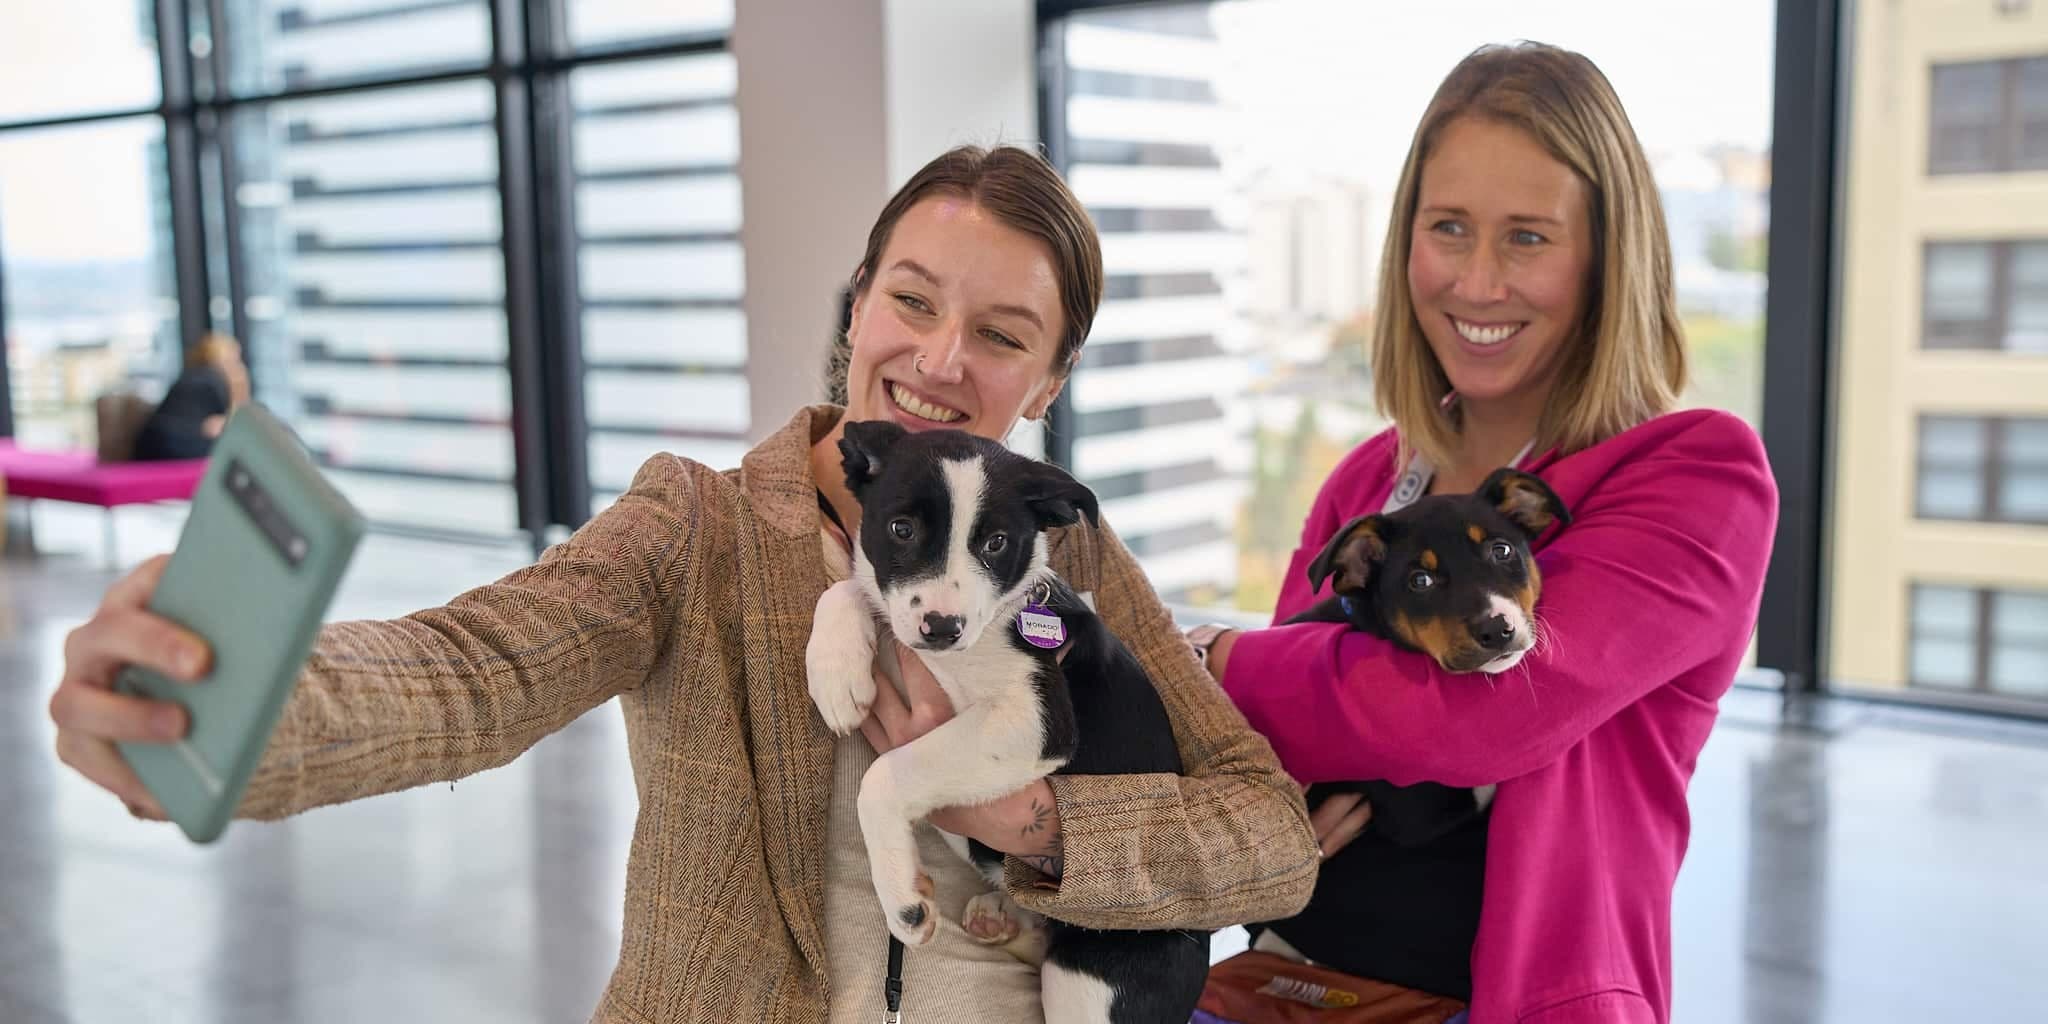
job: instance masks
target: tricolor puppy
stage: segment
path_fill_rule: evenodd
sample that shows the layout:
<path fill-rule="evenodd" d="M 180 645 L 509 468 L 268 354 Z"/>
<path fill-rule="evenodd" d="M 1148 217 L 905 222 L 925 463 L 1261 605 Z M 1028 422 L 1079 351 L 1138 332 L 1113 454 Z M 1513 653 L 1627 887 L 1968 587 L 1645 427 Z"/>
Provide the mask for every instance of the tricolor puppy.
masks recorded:
<path fill-rule="evenodd" d="M 1313 588 L 1330 580 L 1332 596 L 1289 620 L 1339 622 L 1431 656 L 1447 672 L 1499 674 L 1516 666 L 1539 642 L 1536 608 L 1542 581 L 1531 546 L 1553 524 L 1570 524 L 1570 515 L 1557 495 L 1537 476 L 1502 467 L 1471 494 L 1427 496 L 1395 512 L 1360 516 L 1339 529 L 1307 570 Z M 1374 809 L 1369 829 L 1406 846 L 1421 845 L 1487 808 L 1493 788 L 1457 789 L 1430 784 L 1397 788 L 1381 781 L 1315 788 L 1310 801 L 1337 788 L 1365 792 Z"/>
<path fill-rule="evenodd" d="M 1018 455 L 987 439 L 952 430 L 910 432 L 888 421 L 848 423 L 840 445 L 847 484 L 862 508 L 851 578 L 829 589 L 819 600 L 808 650 L 809 692 L 827 725 L 842 736 L 858 727 L 876 696 L 872 665 L 881 628 L 918 653 L 949 697 L 956 717 L 877 759 L 861 781 L 858 813 L 877 891 L 891 932 L 912 948 L 931 940 L 938 922 L 930 883 L 918 860 L 912 825 L 937 808 L 991 801 L 1048 774 L 1178 773 L 1183 769 L 1162 702 L 1139 662 L 1048 567 L 1046 530 L 1098 518 L 1094 493 L 1055 467 Z M 1131 1024 L 1189 1020 L 1204 983 L 1208 950 L 1206 934 L 1177 931 L 1100 932 L 1035 918 L 1002 894 L 1002 855 L 977 843 L 948 837 L 996 888 L 969 904 L 970 935 L 1007 946 L 1022 932 L 1043 938 L 1042 989 L 1047 1020 Z"/>

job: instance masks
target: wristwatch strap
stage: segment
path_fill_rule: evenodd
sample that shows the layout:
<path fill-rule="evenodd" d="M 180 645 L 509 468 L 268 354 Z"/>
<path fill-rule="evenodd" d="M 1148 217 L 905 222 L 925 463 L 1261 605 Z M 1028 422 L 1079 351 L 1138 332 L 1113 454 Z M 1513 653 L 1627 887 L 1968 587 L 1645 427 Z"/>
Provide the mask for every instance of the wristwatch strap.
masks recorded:
<path fill-rule="evenodd" d="M 1185 634 L 1198 659 L 1206 669 L 1211 648 L 1216 639 L 1233 627 L 1220 623 L 1211 622 L 1198 625 L 1188 630 Z"/>

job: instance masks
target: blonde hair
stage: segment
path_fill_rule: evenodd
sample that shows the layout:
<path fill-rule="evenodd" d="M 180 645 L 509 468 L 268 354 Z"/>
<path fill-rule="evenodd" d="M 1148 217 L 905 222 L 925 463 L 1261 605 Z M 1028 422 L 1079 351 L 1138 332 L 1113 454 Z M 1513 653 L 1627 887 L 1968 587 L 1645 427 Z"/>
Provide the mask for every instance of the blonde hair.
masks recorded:
<path fill-rule="evenodd" d="M 203 366 L 218 366 L 227 363 L 230 358 L 240 358 L 240 345 L 233 337 L 219 332 L 207 332 L 186 354 L 185 364 L 188 369 Z"/>
<path fill-rule="evenodd" d="M 1598 67 L 1582 55 L 1546 44 L 1524 43 L 1481 47 L 1462 60 L 1442 82 L 1418 125 L 1399 179 L 1382 258 L 1372 360 L 1377 407 L 1397 425 L 1403 463 L 1416 451 L 1443 467 L 1456 447 L 1459 429 L 1455 408 L 1443 406 L 1451 384 L 1421 330 L 1406 277 L 1424 164 L 1445 127 L 1461 117 L 1480 117 L 1523 129 L 1584 183 L 1594 246 L 1583 325 L 1562 352 L 1553 395 L 1540 421 L 1534 450 L 1579 451 L 1673 409 L 1687 380 L 1687 357 L 1677 311 L 1669 239 L 1650 167 L 1619 99 Z"/>

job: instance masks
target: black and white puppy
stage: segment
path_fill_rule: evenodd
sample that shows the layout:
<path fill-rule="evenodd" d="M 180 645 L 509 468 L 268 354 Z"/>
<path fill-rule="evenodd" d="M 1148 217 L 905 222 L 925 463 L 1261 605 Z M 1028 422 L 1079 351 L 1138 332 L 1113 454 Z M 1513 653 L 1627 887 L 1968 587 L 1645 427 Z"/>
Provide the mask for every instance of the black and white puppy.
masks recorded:
<path fill-rule="evenodd" d="M 938 922 L 931 884 L 919 863 L 912 825 L 936 809 L 997 799 L 1049 774 L 1179 773 L 1182 767 L 1164 706 L 1140 663 L 1049 567 L 1045 531 L 1099 515 L 1094 493 L 1056 467 L 1015 454 L 1000 444 L 956 430 L 910 432 L 888 421 L 848 423 L 840 445 L 847 482 L 862 508 L 851 578 L 827 590 L 818 604 L 808 651 L 809 693 L 828 727 L 842 736 L 857 728 L 876 696 L 873 662 L 881 627 L 918 653 L 949 697 L 956 715 L 918 739 L 878 757 L 861 781 L 858 812 L 876 889 L 892 933 L 911 948 L 931 940 Z M 947 836 L 996 889 L 974 900 L 967 914 L 1027 919 L 1020 927 L 1043 930 L 1042 994 L 1047 1020 L 1125 1024 L 1188 1020 L 1208 970 L 1206 934 L 1182 931 L 1094 931 L 1030 916 L 1001 893 L 1003 856 L 981 844 Z M 976 927 L 969 932 L 984 941 L 1004 942 L 1020 929 Z"/>

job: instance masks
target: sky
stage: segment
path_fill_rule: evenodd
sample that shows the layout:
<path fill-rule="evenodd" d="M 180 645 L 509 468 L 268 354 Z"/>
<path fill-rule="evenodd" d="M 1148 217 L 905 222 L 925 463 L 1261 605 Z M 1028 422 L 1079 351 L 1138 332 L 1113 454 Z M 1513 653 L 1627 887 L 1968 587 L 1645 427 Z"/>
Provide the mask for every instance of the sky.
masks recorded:
<path fill-rule="evenodd" d="M 1598 65 L 1615 87 L 1646 150 L 1691 153 L 1716 142 L 1766 149 L 1770 133 L 1775 4 L 1769 0 L 1691 0 L 1651 3 L 1593 0 L 1228 0 L 1216 8 L 1213 21 L 1230 64 L 1218 72 L 1218 95 L 1237 109 L 1248 148 L 1271 163 L 1354 180 L 1392 181 L 1430 94 L 1458 60 L 1482 43 L 1532 39 L 1580 51 Z"/>

